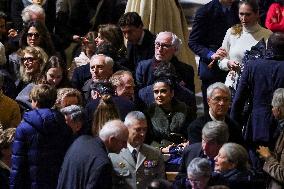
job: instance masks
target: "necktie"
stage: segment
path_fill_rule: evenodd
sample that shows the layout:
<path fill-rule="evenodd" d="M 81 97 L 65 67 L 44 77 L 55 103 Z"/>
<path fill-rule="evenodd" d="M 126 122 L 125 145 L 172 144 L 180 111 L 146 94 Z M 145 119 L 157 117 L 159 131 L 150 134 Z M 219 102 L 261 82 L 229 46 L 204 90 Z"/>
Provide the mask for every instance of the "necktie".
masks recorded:
<path fill-rule="evenodd" d="M 137 151 L 138 150 L 134 149 L 131 154 L 132 154 L 133 159 L 136 164 L 137 162 Z"/>

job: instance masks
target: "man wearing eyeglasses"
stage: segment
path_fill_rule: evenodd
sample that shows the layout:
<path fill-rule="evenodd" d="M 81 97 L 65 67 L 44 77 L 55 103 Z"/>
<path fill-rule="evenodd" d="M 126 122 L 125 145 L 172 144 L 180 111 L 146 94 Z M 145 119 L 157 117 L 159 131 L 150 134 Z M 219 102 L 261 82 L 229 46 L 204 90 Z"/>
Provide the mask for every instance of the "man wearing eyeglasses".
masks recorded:
<path fill-rule="evenodd" d="M 138 88 L 142 88 L 147 86 L 153 84 L 154 80 L 153 73 L 160 64 L 167 63 L 171 63 L 175 68 L 177 74 L 178 82 L 181 86 L 185 87 L 194 92 L 194 71 L 192 66 L 186 64 L 179 61 L 175 55 L 178 51 L 181 45 L 181 41 L 174 33 L 170 32 L 160 32 L 157 36 L 155 42 L 155 53 L 153 58 L 139 62 L 136 71 L 136 79 Z"/>
<path fill-rule="evenodd" d="M 190 144 L 196 143 L 202 141 L 202 129 L 207 122 L 212 121 L 219 121 L 224 122 L 228 125 L 229 133 L 229 141 L 234 142 L 239 144 L 243 144 L 243 140 L 241 132 L 241 129 L 239 125 L 227 115 L 231 99 L 231 96 L 229 88 L 224 84 L 220 82 L 216 82 L 208 87 L 207 90 L 207 100 L 209 107 L 209 112 L 206 114 L 198 118 L 189 125 L 188 130 L 188 139 Z"/>

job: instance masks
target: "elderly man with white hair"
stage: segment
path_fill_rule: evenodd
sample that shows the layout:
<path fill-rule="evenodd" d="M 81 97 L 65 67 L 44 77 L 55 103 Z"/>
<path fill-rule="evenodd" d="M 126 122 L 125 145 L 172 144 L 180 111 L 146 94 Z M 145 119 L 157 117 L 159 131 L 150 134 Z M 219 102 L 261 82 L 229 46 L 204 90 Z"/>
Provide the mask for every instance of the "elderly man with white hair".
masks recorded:
<path fill-rule="evenodd" d="M 133 111 L 128 113 L 125 119 L 124 123 L 129 132 L 129 135 L 127 143 L 127 148 L 123 149 L 119 154 L 115 154 L 111 153 L 110 157 L 113 164 L 115 175 L 114 173 L 114 177 L 113 188 L 128 189 L 144 189 L 148 185 L 155 179 L 160 179 L 165 177 L 165 170 L 163 157 L 160 152 L 160 151 L 150 146 L 143 143 L 145 139 L 147 130 L 148 130 L 147 121 L 145 115 L 141 112 L 137 111 Z"/>
<path fill-rule="evenodd" d="M 174 33 L 165 31 L 166 32 L 160 32 L 157 36 L 155 42 L 155 53 L 153 59 L 144 60 L 138 63 L 136 70 L 136 79 L 138 88 L 142 88 L 149 85 L 153 84 L 154 80 L 153 72 L 154 72 L 156 68 L 159 64 L 166 63 L 170 62 L 175 68 L 177 75 L 178 83 L 183 86 L 194 92 L 194 71 L 192 66 L 186 64 L 179 61 L 175 55 L 178 51 L 181 45 L 181 41 Z"/>
<path fill-rule="evenodd" d="M 90 94 L 91 88 L 90 90 L 91 85 L 96 83 L 97 82 L 104 82 L 109 80 L 113 73 L 113 68 L 114 62 L 112 58 L 102 54 L 96 54 L 91 57 L 90 63 L 90 67 L 91 79 L 87 80 L 82 88 L 82 91 L 84 94 L 85 99 L 87 100 L 90 98 Z"/>
<path fill-rule="evenodd" d="M 128 135 L 128 131 L 123 122 L 119 120 L 113 120 L 106 123 L 103 127 L 99 133 L 99 137 L 95 137 L 84 135 L 78 138 L 70 147 L 65 156 L 62 166 L 58 181 L 57 189 L 85 189 L 89 188 L 108 189 L 112 189 L 112 167 L 111 162 L 107 154 L 111 152 L 115 153 L 119 153 L 121 149 L 126 147 Z"/>

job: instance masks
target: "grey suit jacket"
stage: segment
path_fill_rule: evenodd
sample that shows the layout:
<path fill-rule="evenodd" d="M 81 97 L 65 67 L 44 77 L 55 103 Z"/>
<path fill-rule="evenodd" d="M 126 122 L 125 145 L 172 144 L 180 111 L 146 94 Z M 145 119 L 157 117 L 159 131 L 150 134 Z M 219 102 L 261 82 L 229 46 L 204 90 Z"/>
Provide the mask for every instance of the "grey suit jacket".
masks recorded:
<path fill-rule="evenodd" d="M 145 144 L 143 144 L 140 148 L 137 159 L 137 163 L 135 166 L 135 163 L 130 152 L 127 148 L 121 150 L 119 154 L 110 153 L 109 156 L 112 162 L 114 170 L 113 181 L 113 188 L 128 189 L 143 189 L 154 179 L 165 178 L 165 173 L 164 160 L 162 155 L 159 150 L 155 149 L 155 148 Z"/>

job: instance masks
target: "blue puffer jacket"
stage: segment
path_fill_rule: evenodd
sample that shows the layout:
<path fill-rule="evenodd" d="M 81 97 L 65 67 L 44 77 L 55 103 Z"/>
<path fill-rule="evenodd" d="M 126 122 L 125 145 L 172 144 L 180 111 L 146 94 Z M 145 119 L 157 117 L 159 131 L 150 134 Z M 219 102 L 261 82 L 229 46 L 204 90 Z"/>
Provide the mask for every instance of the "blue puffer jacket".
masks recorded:
<path fill-rule="evenodd" d="M 64 117 L 57 111 L 49 109 L 36 109 L 24 114 L 23 119 L 19 126 L 17 127 L 14 142 L 12 148 L 12 169 L 10 177 L 10 189 L 28 189 L 30 188 L 35 189 L 51 189 L 56 188 L 59 172 L 65 153 L 71 142 L 72 138 L 72 133 L 69 127 L 65 124 Z"/>

